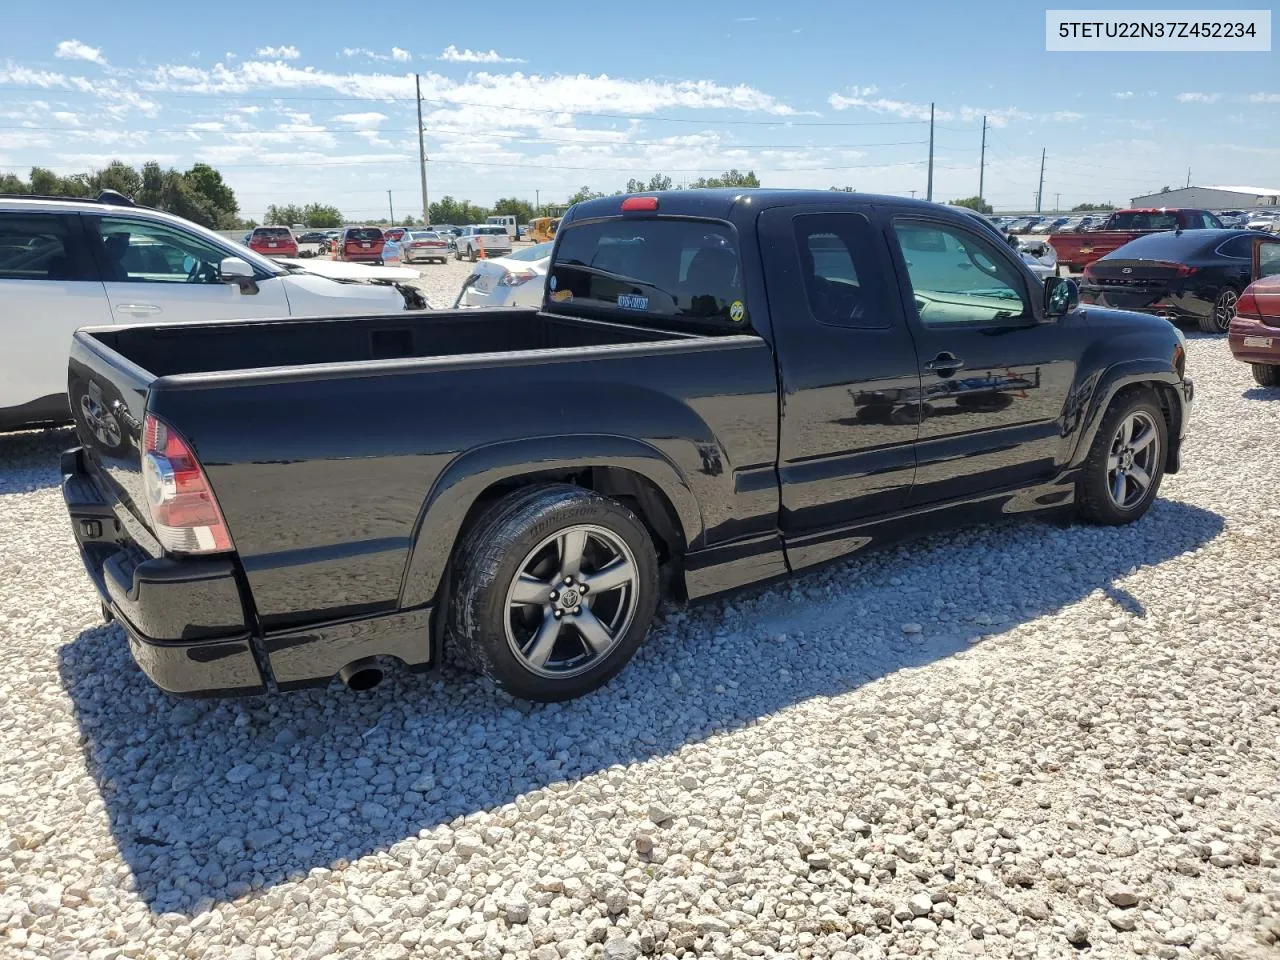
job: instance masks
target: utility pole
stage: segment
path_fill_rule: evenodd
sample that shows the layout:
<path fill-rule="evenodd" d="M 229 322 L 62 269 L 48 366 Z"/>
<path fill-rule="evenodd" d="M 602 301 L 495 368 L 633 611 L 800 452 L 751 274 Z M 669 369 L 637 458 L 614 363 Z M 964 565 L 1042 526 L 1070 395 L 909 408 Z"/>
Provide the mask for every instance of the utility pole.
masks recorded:
<path fill-rule="evenodd" d="M 535 189 L 535 208 L 536 216 L 541 216 L 540 197 L 540 189 Z"/>
<path fill-rule="evenodd" d="M 1187 174 L 1186 187 L 1190 189 L 1191 183 L 1191 169 L 1189 166 Z"/>
<path fill-rule="evenodd" d="M 933 177 L 934 155 L 934 103 L 930 103 L 930 125 L 929 148 L 928 165 L 927 194 L 926 199 L 932 202 L 933 196 Z"/>
<path fill-rule="evenodd" d="M 424 226 L 430 226 L 430 221 L 424 136 L 422 113 L 422 102 L 420 86 L 420 75 L 415 74 L 415 82 L 417 106 L 418 130 L 423 218 Z"/>
<path fill-rule="evenodd" d="M 917 191 L 918 190 L 912 189 L 908 192 L 910 192 L 912 198 L 914 199 L 916 195 Z"/>
<path fill-rule="evenodd" d="M 980 157 L 980 172 L 978 196 L 980 201 L 984 198 L 985 149 L 987 124 L 987 116 L 983 117 L 981 148 Z"/>
<path fill-rule="evenodd" d="M 1041 213 L 1042 209 L 1043 186 L 1046 149 L 1042 147 L 1042 158 L 1039 181 L 1039 186 L 1036 195 L 1036 214 Z"/>
<path fill-rule="evenodd" d="M 1059 212 L 1060 193 L 1055 192 L 1055 204 L 1054 211 L 1055 213 Z"/>
<path fill-rule="evenodd" d="M 389 188 L 387 191 L 389 204 L 390 222 L 391 226 L 395 226 L 394 209 L 392 203 L 392 192 Z"/>

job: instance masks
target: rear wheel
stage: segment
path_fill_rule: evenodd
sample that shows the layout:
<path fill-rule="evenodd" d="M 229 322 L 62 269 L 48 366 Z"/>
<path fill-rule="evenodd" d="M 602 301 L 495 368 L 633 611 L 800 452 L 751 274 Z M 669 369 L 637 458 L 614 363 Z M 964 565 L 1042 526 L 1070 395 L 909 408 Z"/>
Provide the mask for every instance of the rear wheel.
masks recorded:
<path fill-rule="evenodd" d="M 1109 525 L 1125 524 L 1138 520 L 1146 513 L 1157 494 L 1163 476 L 1166 458 L 1167 426 L 1162 410 L 1149 389 L 1127 391 L 1117 397 L 1103 419 L 1077 485 L 1078 510 L 1083 518 L 1094 523 Z"/>
<path fill-rule="evenodd" d="M 1251 367 L 1255 381 L 1260 385 L 1266 387 L 1280 387 L 1280 365 L 1252 363 Z"/>
<path fill-rule="evenodd" d="M 1198 323 L 1201 330 L 1207 333 L 1223 333 L 1227 331 L 1234 316 L 1238 297 L 1237 291 L 1230 287 L 1224 287 L 1217 295 L 1210 315 L 1199 317 Z"/>
<path fill-rule="evenodd" d="M 455 562 L 455 583 L 449 615 L 448 649 L 453 662 L 492 678 L 514 697 L 547 702 L 578 697 L 606 683 L 630 660 L 648 631 L 658 600 L 658 564 L 652 541 L 640 520 L 627 508 L 592 491 L 564 484 L 545 484 L 519 491 L 498 502 L 475 524 L 459 548 Z"/>

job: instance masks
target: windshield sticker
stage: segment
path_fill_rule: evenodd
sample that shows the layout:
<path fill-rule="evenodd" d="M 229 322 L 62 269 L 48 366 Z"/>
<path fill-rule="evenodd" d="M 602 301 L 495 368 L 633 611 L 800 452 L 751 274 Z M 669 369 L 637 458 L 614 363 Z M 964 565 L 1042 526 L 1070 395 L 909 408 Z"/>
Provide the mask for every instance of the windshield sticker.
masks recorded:
<path fill-rule="evenodd" d="M 739 300 L 736 300 L 731 303 L 729 310 L 729 317 L 734 322 L 742 322 L 745 316 L 745 308 L 743 302 Z"/>
<path fill-rule="evenodd" d="M 635 295 L 624 295 L 617 296 L 617 306 L 624 309 L 643 311 L 647 310 L 649 301 L 647 297 Z"/>
<path fill-rule="evenodd" d="M 572 299 L 572 291 L 568 290 L 557 290 L 552 292 L 551 299 L 555 302 L 566 302 Z"/>
<path fill-rule="evenodd" d="M 555 291 L 557 287 L 557 279 L 555 275 L 552 275 L 549 280 L 549 288 L 553 291 Z"/>

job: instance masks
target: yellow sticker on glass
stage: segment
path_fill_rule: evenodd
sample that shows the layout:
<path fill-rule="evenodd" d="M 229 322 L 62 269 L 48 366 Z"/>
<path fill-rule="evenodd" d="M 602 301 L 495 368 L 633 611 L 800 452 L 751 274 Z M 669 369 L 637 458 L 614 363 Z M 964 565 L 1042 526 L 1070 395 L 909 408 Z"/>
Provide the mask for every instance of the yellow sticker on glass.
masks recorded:
<path fill-rule="evenodd" d="M 571 300 L 573 295 L 570 290 L 556 290 L 551 293 L 551 299 L 555 302 L 565 302 Z"/>
<path fill-rule="evenodd" d="M 729 317 L 734 322 L 742 322 L 745 317 L 745 307 L 742 301 L 736 300 L 731 303 L 729 310 Z"/>

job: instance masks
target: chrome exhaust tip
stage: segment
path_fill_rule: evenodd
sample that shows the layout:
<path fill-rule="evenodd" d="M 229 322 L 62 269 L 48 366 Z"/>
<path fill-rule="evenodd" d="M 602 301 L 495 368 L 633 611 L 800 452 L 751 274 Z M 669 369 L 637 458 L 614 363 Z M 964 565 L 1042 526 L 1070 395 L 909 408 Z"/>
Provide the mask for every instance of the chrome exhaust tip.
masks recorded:
<path fill-rule="evenodd" d="M 374 658 L 362 658 L 348 664 L 341 668 L 338 674 L 339 678 L 349 690 L 361 692 L 372 689 L 381 683 L 384 677 L 384 672 L 382 668 Z"/>

